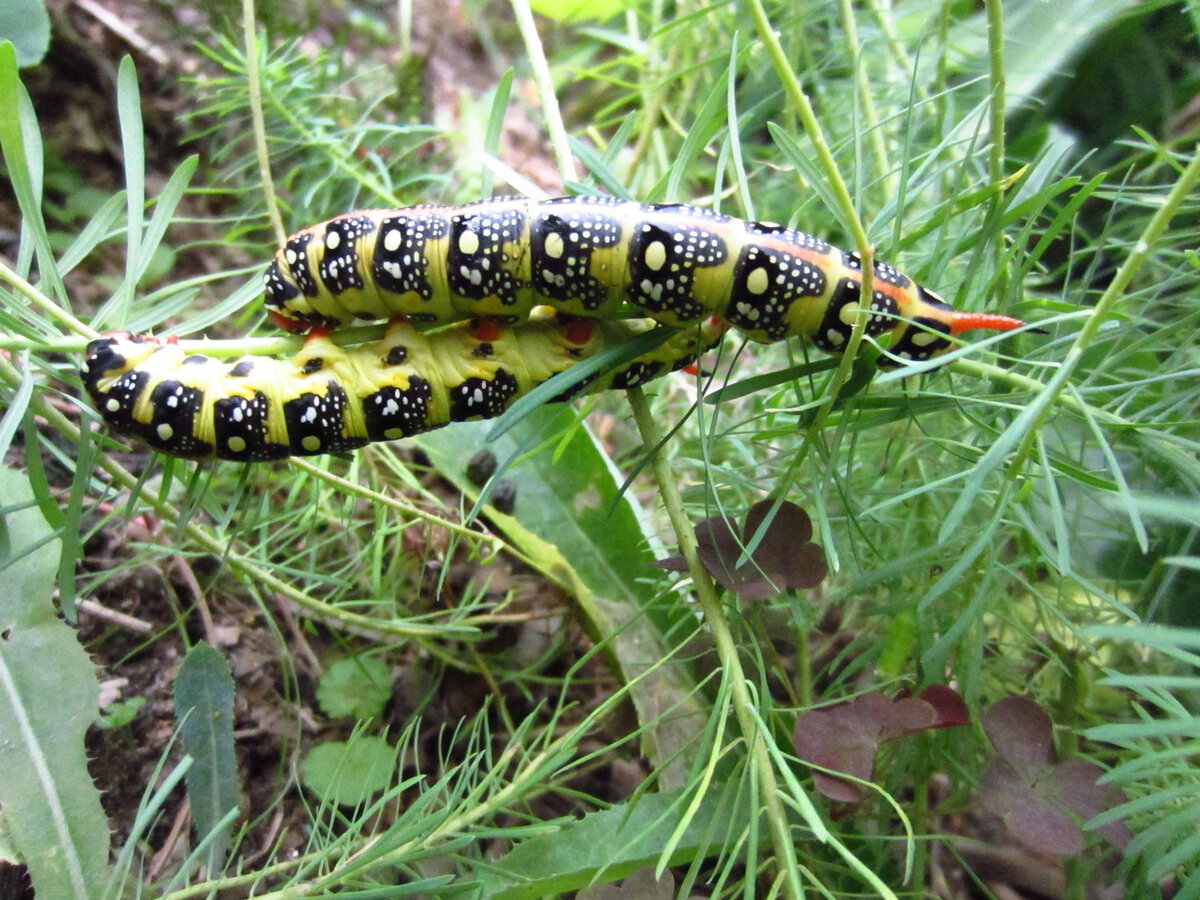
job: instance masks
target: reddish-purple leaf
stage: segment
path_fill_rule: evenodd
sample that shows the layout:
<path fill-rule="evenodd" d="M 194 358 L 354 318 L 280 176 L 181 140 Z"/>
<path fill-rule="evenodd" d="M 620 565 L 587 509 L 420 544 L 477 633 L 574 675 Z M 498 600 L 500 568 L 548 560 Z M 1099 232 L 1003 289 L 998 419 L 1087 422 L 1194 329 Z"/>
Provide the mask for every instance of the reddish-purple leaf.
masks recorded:
<path fill-rule="evenodd" d="M 820 583 L 827 573 L 824 554 L 820 547 L 809 542 L 812 535 L 811 521 L 802 508 L 786 500 L 780 503 L 753 552 L 738 565 L 775 503 L 767 499 L 755 504 L 747 514 L 745 526 L 740 533 L 724 517 L 713 517 L 699 522 L 696 527 L 697 551 L 702 565 L 720 584 L 744 601 L 766 600 L 785 591 L 811 588 Z M 672 557 L 655 563 L 661 568 L 676 571 L 686 571 L 686 565 L 681 557 Z"/>
<path fill-rule="evenodd" d="M 890 705 L 890 701 L 878 694 L 872 694 L 829 709 L 808 711 L 797 718 L 793 738 L 793 744 L 800 759 L 836 772 L 843 772 L 865 781 L 870 779 L 878 740 L 879 728 L 870 713 L 863 714 L 864 707 L 875 704 L 869 698 L 874 697 Z M 814 771 L 814 784 L 819 792 L 836 801 L 851 803 L 861 801 L 865 789 L 856 783 Z"/>
<path fill-rule="evenodd" d="M 1013 799 L 1008 811 L 1003 817 L 1004 824 L 1018 842 L 1031 851 L 1059 856 L 1073 856 L 1082 852 L 1083 846 L 1082 834 L 1075 820 L 1057 804 L 1031 793 L 1026 793 Z"/>
<path fill-rule="evenodd" d="M 1024 846 L 1034 851 L 1063 856 L 1079 854 L 1083 847 L 1082 833 L 1075 816 L 1085 821 L 1126 800 L 1121 792 L 1098 783 L 1104 770 L 1087 760 L 1075 758 L 1056 764 L 1051 764 L 1051 721 L 1041 708 L 1025 698 L 1011 697 L 993 704 L 983 715 L 984 729 L 998 752 L 981 776 L 979 792 L 986 807 L 1001 817 L 1009 831 Z M 1122 820 L 1098 828 L 1099 834 L 1120 850 L 1133 836 Z"/>
<path fill-rule="evenodd" d="M 936 723 L 931 727 L 938 728 L 967 725 L 970 721 L 970 712 L 963 698 L 952 689 L 944 685 L 933 684 L 927 687 L 919 695 L 922 700 L 930 704 L 935 711 Z"/>
<path fill-rule="evenodd" d="M 936 713 L 933 707 L 922 699 L 913 697 L 906 697 L 890 702 L 890 708 L 882 712 L 880 723 L 880 743 L 888 742 L 908 734 L 934 727 L 937 722 Z"/>
<path fill-rule="evenodd" d="M 787 534 L 793 543 L 804 543 L 811 539 L 813 532 L 810 518 L 803 508 L 789 501 L 781 501 L 769 526 L 770 530 L 779 530 Z M 751 540 L 775 505 L 775 501 L 767 499 L 756 503 L 747 511 L 744 533 L 747 541 Z"/>
<path fill-rule="evenodd" d="M 934 706 L 920 698 L 904 697 L 893 700 L 876 691 L 831 708 L 806 712 L 798 717 L 794 729 L 793 744 L 801 760 L 869 781 L 873 770 L 874 757 L 880 744 L 918 731 L 943 725 Z M 861 800 L 865 789 L 858 784 L 814 771 L 814 784 L 819 792 L 832 799 L 849 803 Z"/>
<path fill-rule="evenodd" d="M 1034 702 L 1022 697 L 1010 696 L 995 703 L 983 713 L 982 721 L 985 732 L 999 755 L 1010 763 L 1016 771 L 1032 781 L 1033 776 L 1051 761 L 1052 745 L 1052 723 L 1048 715 Z"/>
<path fill-rule="evenodd" d="M 1071 758 L 1045 771 L 1035 782 L 1035 790 L 1049 799 L 1061 804 L 1079 817 L 1084 822 L 1111 808 L 1127 801 L 1127 797 L 1118 789 L 1098 782 L 1105 772 L 1100 766 L 1081 758 Z M 1132 838 L 1132 833 L 1124 821 L 1119 820 L 1097 828 L 1097 832 L 1117 849 L 1123 849 Z"/>

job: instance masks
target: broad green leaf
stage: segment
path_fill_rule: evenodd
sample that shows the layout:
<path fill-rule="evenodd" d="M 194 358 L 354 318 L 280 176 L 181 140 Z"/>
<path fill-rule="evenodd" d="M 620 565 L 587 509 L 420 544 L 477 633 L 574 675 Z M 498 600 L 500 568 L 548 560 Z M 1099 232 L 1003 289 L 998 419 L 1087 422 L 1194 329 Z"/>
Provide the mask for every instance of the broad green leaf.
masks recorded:
<path fill-rule="evenodd" d="M 689 791 L 672 791 L 649 795 L 604 811 L 590 814 L 577 821 L 519 844 L 482 874 L 483 895 L 501 900 L 531 900 L 580 889 L 590 884 L 617 881 L 639 869 L 659 863 L 690 800 Z M 736 810 L 731 791 L 713 792 L 705 796 L 667 858 L 666 865 L 684 865 L 719 847 L 728 825 L 745 815 L 745 810 Z"/>
<path fill-rule="evenodd" d="M 97 716 L 99 690 L 94 667 L 77 641 L 75 632 L 59 619 L 52 597 L 61 546 L 36 506 L 26 479 L 12 470 L 0 469 L 0 492 L 6 512 L 0 522 L 0 621 L 0 802 L 11 842 L 28 866 L 38 897 L 85 898 L 96 895 L 107 879 L 109 831 L 99 794 L 87 770 L 84 733 Z"/>
<path fill-rule="evenodd" d="M 186 775 L 188 795 L 198 839 L 209 835 L 229 812 L 238 806 L 239 796 L 233 738 L 233 682 L 227 661 L 219 652 L 207 644 L 201 643 L 190 649 L 175 681 L 175 704 L 183 750 L 195 760 Z M 225 832 L 216 837 L 209 846 L 208 862 L 210 873 L 220 871 L 229 843 L 228 829 L 225 825 Z"/>
<path fill-rule="evenodd" d="M 51 32 L 49 15 L 44 0 L 6 0 L 0 6 L 0 41 L 7 40 L 13 42 L 18 66 L 23 67 L 36 65 L 42 60 L 48 50 Z"/>
<path fill-rule="evenodd" d="M 397 750 L 380 737 L 367 735 L 358 735 L 348 742 L 330 742 L 318 745 L 309 752 L 302 765 L 302 779 L 305 786 L 326 801 L 349 807 L 357 807 L 366 801 L 370 796 L 387 788 L 392 782 L 397 769 Z"/>
<path fill-rule="evenodd" d="M 651 565 L 655 558 L 649 535 L 627 494 L 617 501 L 619 479 L 587 428 L 579 428 L 553 459 L 543 450 L 500 474 L 516 486 L 516 508 L 511 516 L 488 509 L 488 517 L 543 573 L 565 587 L 576 599 L 589 632 L 597 639 L 610 639 L 606 654 L 628 684 L 642 724 L 654 723 L 646 735 L 645 752 L 656 765 L 687 744 L 702 726 L 692 671 L 682 662 L 667 659 L 671 649 L 696 626 L 686 609 L 662 602 L 654 585 L 661 584 L 661 573 Z M 490 422 L 464 423 L 419 437 L 419 441 L 441 473 L 470 497 L 478 492 L 465 475 L 466 462 L 491 429 Z M 560 425 L 574 415 L 567 407 L 555 405 L 538 410 L 489 445 L 500 460 L 512 459 L 537 446 L 550 435 L 557 416 Z"/>
<path fill-rule="evenodd" d="M 390 684 L 390 671 L 388 665 L 378 658 L 362 655 L 335 662 L 322 677 L 317 690 L 317 700 L 323 711 L 330 716 L 352 716 L 365 719 L 380 715 L 391 693 Z"/>

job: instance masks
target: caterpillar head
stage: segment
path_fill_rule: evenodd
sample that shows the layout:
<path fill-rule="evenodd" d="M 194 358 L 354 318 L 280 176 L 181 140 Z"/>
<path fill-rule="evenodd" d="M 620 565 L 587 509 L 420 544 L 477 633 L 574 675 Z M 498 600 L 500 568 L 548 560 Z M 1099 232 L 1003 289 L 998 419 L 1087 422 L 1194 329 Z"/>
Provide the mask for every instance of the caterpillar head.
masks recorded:
<path fill-rule="evenodd" d="M 88 392 L 95 398 L 101 392 L 101 386 L 110 383 L 142 363 L 163 345 L 158 339 L 145 335 L 136 335 L 126 331 L 114 331 L 106 334 L 88 344 L 85 350 L 85 358 L 80 369 L 81 378 Z"/>

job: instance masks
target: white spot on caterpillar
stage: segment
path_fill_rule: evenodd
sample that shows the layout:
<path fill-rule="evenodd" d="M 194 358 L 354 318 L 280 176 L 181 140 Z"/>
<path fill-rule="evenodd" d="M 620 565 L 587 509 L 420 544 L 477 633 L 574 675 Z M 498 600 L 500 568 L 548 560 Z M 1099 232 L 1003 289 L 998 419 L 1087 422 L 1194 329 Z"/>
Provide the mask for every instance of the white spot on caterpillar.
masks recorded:
<path fill-rule="evenodd" d="M 402 235 L 400 229 L 390 229 L 385 232 L 383 243 L 384 249 L 389 252 L 394 252 L 399 249 L 402 243 Z"/>
<path fill-rule="evenodd" d="M 551 258 L 556 259 L 561 258 L 564 252 L 565 248 L 564 240 L 560 234 L 556 232 L 551 232 L 546 235 L 544 242 L 544 247 L 546 255 Z"/>
<path fill-rule="evenodd" d="M 843 305 L 839 311 L 839 319 L 845 324 L 851 326 L 854 324 L 859 307 L 858 302 L 850 302 Z"/>
<path fill-rule="evenodd" d="M 666 262 L 667 254 L 664 244 L 660 241 L 654 241 L 647 246 L 645 253 L 645 264 L 653 271 L 657 271 L 661 269 Z"/>
<path fill-rule="evenodd" d="M 110 398 L 106 403 L 106 408 L 109 412 L 114 413 L 120 411 L 121 407 L 120 401 L 114 398 Z"/>
<path fill-rule="evenodd" d="M 328 249 L 335 250 L 340 244 L 341 237 L 339 232 L 335 230 L 329 230 L 326 235 L 325 243 Z"/>
<path fill-rule="evenodd" d="M 934 343 L 940 339 L 941 335 L 930 332 L 921 331 L 914 334 L 911 339 L 913 344 L 920 347 L 926 347 Z"/>
<path fill-rule="evenodd" d="M 744 302 L 737 303 L 737 312 L 745 319 L 752 322 L 757 321 L 760 315 L 760 310 L 752 305 Z"/>
<path fill-rule="evenodd" d="M 762 294 L 766 292 L 769 286 L 769 275 L 765 267 L 760 267 L 753 270 L 748 274 L 746 282 L 747 289 L 754 294 Z"/>
<path fill-rule="evenodd" d="M 287 248 L 285 252 L 285 260 L 290 265 L 294 265 L 298 258 L 297 253 L 292 248 Z"/>
<path fill-rule="evenodd" d="M 230 450 L 236 453 L 242 453 L 246 448 L 246 442 L 241 436 L 234 436 L 228 440 L 227 445 Z"/>
<path fill-rule="evenodd" d="M 459 249 L 462 253 L 470 255 L 476 253 L 479 249 L 480 243 L 478 234 L 474 231 L 466 230 L 461 233 L 459 239 Z"/>
<path fill-rule="evenodd" d="M 313 452 L 317 451 L 321 446 L 320 438 L 314 435 L 307 435 L 302 439 L 301 444 L 306 451 Z"/>
<path fill-rule="evenodd" d="M 845 339 L 841 332 L 834 328 L 827 329 L 827 339 L 832 346 L 841 346 L 844 342 Z"/>
<path fill-rule="evenodd" d="M 166 423 L 160 423 L 157 427 L 156 431 L 160 440 L 165 441 L 169 440 L 173 436 L 174 430 L 170 424 Z"/>

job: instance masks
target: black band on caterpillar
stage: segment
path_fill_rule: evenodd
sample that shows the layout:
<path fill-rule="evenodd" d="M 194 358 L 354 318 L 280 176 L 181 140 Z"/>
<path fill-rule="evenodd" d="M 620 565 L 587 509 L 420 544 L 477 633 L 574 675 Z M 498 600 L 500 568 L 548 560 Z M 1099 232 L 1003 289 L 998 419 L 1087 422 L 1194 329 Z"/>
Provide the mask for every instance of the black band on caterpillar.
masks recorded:
<path fill-rule="evenodd" d="M 186 355 L 176 342 L 119 332 L 89 343 L 80 377 L 99 412 L 112 430 L 141 438 L 157 450 L 179 457 L 257 461 L 350 450 L 370 442 L 403 438 L 453 422 L 498 416 L 517 398 L 577 362 L 653 327 L 647 319 L 598 322 L 539 316 L 517 327 L 501 326 L 493 320 L 460 324 L 425 335 L 403 320 L 394 321 L 378 344 L 341 349 L 323 332 L 313 332 L 297 356 L 283 360 L 255 356 L 227 362 L 201 355 Z M 572 389 L 571 394 L 632 387 L 688 364 L 721 337 L 725 325 L 709 320 L 697 327 L 678 330 L 656 349 Z"/>
<path fill-rule="evenodd" d="M 415 321 L 443 323 L 489 315 L 510 322 L 522 322 L 536 305 L 548 305 L 568 315 L 612 320 L 624 303 L 666 325 L 679 325 L 716 315 L 758 342 L 802 336 L 824 351 L 838 353 L 846 346 L 860 303 L 861 263 L 858 257 L 809 235 L 777 225 L 749 222 L 683 204 L 644 205 L 602 197 L 569 197 L 539 202 L 518 198 L 500 198 L 452 208 L 427 206 L 351 212 L 295 233 L 281 248 L 265 274 L 266 304 L 277 324 L 294 331 L 339 326 L 353 320 L 407 316 Z M 1009 317 L 960 313 L 887 263 L 875 262 L 868 336 L 893 335 L 884 364 L 926 360 L 950 349 L 949 335 L 976 328 L 1008 330 L 1025 324 Z"/>

